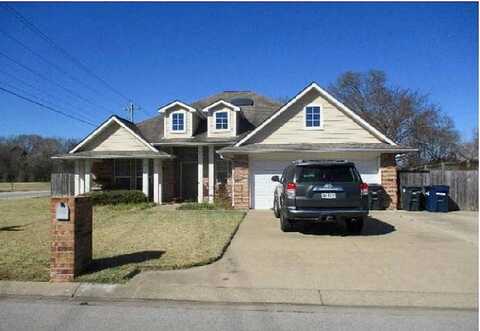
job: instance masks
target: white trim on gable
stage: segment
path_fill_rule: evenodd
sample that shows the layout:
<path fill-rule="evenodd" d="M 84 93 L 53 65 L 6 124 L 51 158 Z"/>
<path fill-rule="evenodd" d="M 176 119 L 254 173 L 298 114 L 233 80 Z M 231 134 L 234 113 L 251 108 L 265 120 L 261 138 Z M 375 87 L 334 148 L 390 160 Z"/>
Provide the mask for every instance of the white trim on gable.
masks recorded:
<path fill-rule="evenodd" d="M 240 146 L 247 141 L 261 130 L 288 109 L 296 102 L 302 97 L 313 89 L 317 90 L 322 96 L 341 110 L 347 115 L 349 116 L 360 125 L 376 137 L 386 142 L 391 145 L 398 145 L 372 126 L 358 115 L 347 107 L 324 90 L 315 82 L 309 85 L 272 115 L 265 121 L 255 129 L 242 139 L 235 144 L 235 148 Z"/>
<path fill-rule="evenodd" d="M 158 150 L 136 133 L 132 130 L 114 115 L 99 127 L 92 132 L 70 151 L 69 150 L 69 154 L 75 153 L 75 152 L 104 130 L 110 123 L 115 122 L 119 125 L 124 128 L 136 138 L 151 150 L 155 152 L 158 152 Z"/>
<path fill-rule="evenodd" d="M 178 101 L 174 101 L 158 109 L 158 112 L 163 113 L 167 110 L 176 106 L 178 106 L 186 109 L 191 112 L 196 112 L 196 109 L 182 102 L 177 100 Z"/>
<path fill-rule="evenodd" d="M 202 109 L 203 112 L 207 112 L 213 108 L 219 106 L 219 105 L 223 105 L 235 111 L 239 111 L 241 110 L 239 106 L 234 105 L 224 100 L 220 100 Z"/>

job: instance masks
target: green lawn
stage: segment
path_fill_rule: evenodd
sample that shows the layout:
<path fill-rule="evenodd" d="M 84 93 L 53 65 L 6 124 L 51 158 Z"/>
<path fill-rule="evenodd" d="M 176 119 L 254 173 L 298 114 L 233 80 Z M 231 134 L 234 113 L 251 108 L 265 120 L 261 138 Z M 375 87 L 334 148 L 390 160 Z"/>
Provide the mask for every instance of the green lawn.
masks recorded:
<path fill-rule="evenodd" d="M 0 182 L 0 192 L 22 191 L 41 191 L 50 190 L 50 182 L 19 182 L 11 183 L 5 182 Z M 13 191 L 12 189 L 12 185 L 13 184 Z"/>
<path fill-rule="evenodd" d="M 220 257 L 244 216 L 244 212 L 230 211 L 182 211 L 144 205 L 135 206 L 95 206 L 93 235 L 94 247 L 94 260 L 89 271 L 77 278 L 78 281 L 104 282 L 123 282 L 142 270 L 183 268 L 210 263 Z M 26 280 L 47 281 L 49 272 L 50 219 L 48 198 L 35 198 L 31 199 L 7 200 L 0 201 L 0 280 Z"/>

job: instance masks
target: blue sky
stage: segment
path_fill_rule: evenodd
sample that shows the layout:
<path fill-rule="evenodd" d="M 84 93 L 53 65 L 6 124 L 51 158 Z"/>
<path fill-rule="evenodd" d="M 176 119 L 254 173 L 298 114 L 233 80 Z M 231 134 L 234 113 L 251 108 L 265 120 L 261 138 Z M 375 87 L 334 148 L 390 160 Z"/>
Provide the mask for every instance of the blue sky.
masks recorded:
<path fill-rule="evenodd" d="M 176 3 L 172 4 L 152 3 L 11 3 L 11 5 L 59 45 L 77 58 L 91 70 L 142 108 L 137 114 L 136 121 L 155 115 L 157 107 L 175 99 L 189 102 L 225 90 L 253 90 L 271 97 L 292 97 L 312 80 L 326 87 L 346 70 L 363 71 L 375 69 L 385 70 L 391 84 L 421 91 L 452 117 L 463 137 L 469 138 L 478 121 L 478 20 L 476 3 L 242 3 Z M 100 124 L 113 111 L 125 117 L 126 101 L 73 64 L 36 34 L 27 29 L 11 12 L 0 7 L 0 52 L 48 78 L 47 82 L 0 56 L 0 85 L 24 94 L 28 93 L 54 104 L 58 108 Z M 92 131 L 91 127 L 49 112 L 0 91 L 0 135 L 24 133 L 80 138 Z M 68 76 L 27 51 L 2 32 L 19 40 L 75 79 Z"/>

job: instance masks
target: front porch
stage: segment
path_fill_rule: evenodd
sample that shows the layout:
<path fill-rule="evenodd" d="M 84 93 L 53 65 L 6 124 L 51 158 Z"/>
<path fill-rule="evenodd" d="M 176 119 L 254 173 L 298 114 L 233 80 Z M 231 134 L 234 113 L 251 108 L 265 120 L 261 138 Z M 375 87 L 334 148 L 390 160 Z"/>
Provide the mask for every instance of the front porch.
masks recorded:
<path fill-rule="evenodd" d="M 186 146 L 164 147 L 162 156 L 149 154 L 132 152 L 112 152 L 92 153 L 80 152 L 73 155 L 62 155 L 55 158 L 74 160 L 74 195 L 80 195 L 93 191 L 122 189 L 131 190 L 140 190 L 152 201 L 159 204 L 174 201 L 192 201 L 213 203 L 215 198 L 230 199 L 231 193 L 231 162 L 220 158 L 216 151 L 224 146 L 207 145 L 190 147 Z"/>

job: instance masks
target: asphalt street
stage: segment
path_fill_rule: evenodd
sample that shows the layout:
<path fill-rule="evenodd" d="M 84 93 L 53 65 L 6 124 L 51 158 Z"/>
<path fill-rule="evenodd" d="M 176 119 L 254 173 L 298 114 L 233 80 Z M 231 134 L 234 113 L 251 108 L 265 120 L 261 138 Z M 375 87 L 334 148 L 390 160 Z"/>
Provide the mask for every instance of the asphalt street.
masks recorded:
<path fill-rule="evenodd" d="M 114 302 L 109 301 L 91 302 L 84 302 L 69 300 L 55 300 L 24 298 L 2 298 L 0 302 L 0 330 L 65 330 L 197 330 L 352 330 L 462 330 L 474 330 L 478 328 L 476 311 L 452 310 L 361 308 L 278 305 L 245 305 L 190 303 L 180 303 L 160 301 Z"/>
<path fill-rule="evenodd" d="M 3 199 L 18 199 L 27 198 L 50 196 L 50 191 L 20 191 L 16 192 L 0 192 L 0 200 Z"/>

